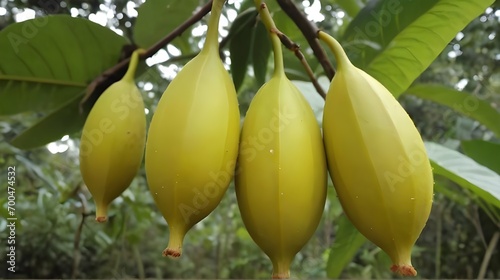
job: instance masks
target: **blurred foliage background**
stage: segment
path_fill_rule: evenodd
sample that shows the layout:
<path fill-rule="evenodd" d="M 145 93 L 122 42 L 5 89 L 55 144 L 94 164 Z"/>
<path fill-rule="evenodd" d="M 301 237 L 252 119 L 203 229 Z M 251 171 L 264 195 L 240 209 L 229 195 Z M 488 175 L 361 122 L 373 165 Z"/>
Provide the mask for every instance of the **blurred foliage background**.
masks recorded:
<path fill-rule="evenodd" d="M 16 212 L 19 219 L 16 231 L 17 272 L 13 275 L 4 269 L 0 271 L 0 277 L 7 278 L 269 278 L 272 265 L 250 238 L 241 220 L 232 183 L 220 206 L 206 219 L 194 227 L 186 237 L 183 257 L 179 260 L 163 258 L 161 252 L 167 243 L 168 227 L 154 204 L 148 190 L 143 167 L 128 190 L 111 205 L 109 223 L 103 224 L 94 223 L 94 206 L 89 194 L 80 177 L 78 159 L 79 133 L 74 133 L 40 148 L 29 150 L 19 150 L 7 142 L 42 115 L 35 113 L 23 113 L 7 117 L 0 117 L 0 177 L 3 191 L 8 166 L 16 166 Z M 500 225 L 486 213 L 472 193 L 437 175 L 436 180 L 442 190 L 435 195 L 431 216 L 414 250 L 413 257 L 414 265 L 419 271 L 417 278 L 475 278 L 481 275 L 487 278 L 500 278 L 500 257 L 499 246 L 487 251 L 494 234 L 500 230 Z M 486 101 L 498 110 L 500 105 L 500 6 L 497 2 L 455 37 L 437 59 L 419 78 L 421 82 L 443 84 L 459 90 L 465 90 Z M 89 0 L 85 1 L 65 0 L 44 1 L 32 0 L 0 0 L 0 30 L 17 21 L 50 14 L 64 14 L 91 19 L 132 39 L 132 27 L 135 23 L 141 0 Z M 477 121 L 448 107 L 410 95 L 403 95 L 400 99 L 426 140 L 437 142 L 460 151 L 460 141 L 479 139 L 500 143 L 493 133 Z M 325 278 L 328 259 L 342 212 L 330 183 L 329 197 L 321 223 L 315 235 L 294 260 L 292 274 L 294 278 Z M 137 79 L 149 112 L 153 112 L 161 94 L 175 73 L 192 55 L 171 45 L 156 54 L 157 63 Z M 382 251 L 370 243 L 366 243 L 357 252 L 354 258 L 343 270 L 340 278 L 395 278 L 389 271 L 390 261 Z M 316 25 L 335 34 L 351 20 L 338 1 L 304 0 L 295 3 L 309 15 L 322 14 Z M 243 113 L 259 86 L 253 79 L 245 79 L 239 91 L 239 99 Z M 187 48 L 195 51 L 204 37 L 198 34 L 205 24 L 206 17 L 191 29 Z M 223 15 L 229 23 L 245 3 L 229 1 Z M 0 240 L 6 240 L 8 233 L 6 220 L 0 222 Z M 6 216 L 7 198 L 3 193 L 0 197 L 3 215 Z M 298 62 L 290 53 L 285 64 L 297 66 Z M 492 259 L 484 265 L 483 260 L 488 251 Z M 6 264 L 6 255 L 1 253 L 0 262 Z M 281 29 L 285 30 L 289 27 L 282 24 Z M 359 0 L 360 6 L 368 1 Z"/>

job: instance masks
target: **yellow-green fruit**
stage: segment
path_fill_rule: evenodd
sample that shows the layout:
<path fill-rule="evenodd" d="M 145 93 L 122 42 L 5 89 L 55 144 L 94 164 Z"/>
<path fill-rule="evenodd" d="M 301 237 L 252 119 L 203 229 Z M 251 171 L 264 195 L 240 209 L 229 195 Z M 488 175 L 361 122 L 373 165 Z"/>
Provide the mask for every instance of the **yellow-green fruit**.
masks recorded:
<path fill-rule="evenodd" d="M 274 40 L 276 68 L 272 77 L 256 94 L 248 110 L 243 124 L 237 170 L 235 181 L 237 199 L 243 221 L 251 237 L 273 262 L 273 278 L 288 278 L 290 265 L 295 256 L 313 235 L 319 223 L 325 205 L 327 172 L 323 145 L 320 130 L 311 107 L 299 91 L 287 78 L 283 70 L 280 43 Z"/>
<path fill-rule="evenodd" d="M 433 191 L 433 178 L 431 166 L 421 137 L 413 122 L 399 103 L 383 85 L 363 71 L 351 64 L 339 43 L 325 32 L 320 32 L 319 37 L 329 45 L 335 55 L 337 63 L 337 71 L 329 89 L 324 110 L 323 131 L 329 169 L 336 190 L 345 213 L 359 231 L 388 254 L 393 262 L 392 271 L 403 275 L 414 276 L 416 272 L 411 263 L 411 250 L 425 225 L 431 210 Z"/>
<path fill-rule="evenodd" d="M 80 147 L 80 168 L 82 177 L 90 192 L 96 204 L 96 221 L 101 222 L 107 221 L 107 206 L 128 187 L 138 171 L 142 161 L 146 136 L 146 125 L 145 110 L 141 94 L 134 82 L 134 77 L 137 64 L 139 51 L 134 51 L 127 72 L 121 80 L 111 85 L 102 93 L 90 111 L 83 128 Z"/>
<path fill-rule="evenodd" d="M 192 60 L 186 64 L 169 85 L 160 100 L 150 126 L 146 145 L 145 166 L 149 187 L 157 205 L 168 224 L 170 233 L 168 247 L 163 251 L 163 256 L 180 257 L 184 236 L 190 228 L 211 213 L 220 202 L 233 177 L 238 148 L 240 115 L 234 85 L 219 56 L 218 45 L 218 23 L 221 9 L 224 1 L 216 0 L 213 4 L 206 43 L 201 52 Z"/>

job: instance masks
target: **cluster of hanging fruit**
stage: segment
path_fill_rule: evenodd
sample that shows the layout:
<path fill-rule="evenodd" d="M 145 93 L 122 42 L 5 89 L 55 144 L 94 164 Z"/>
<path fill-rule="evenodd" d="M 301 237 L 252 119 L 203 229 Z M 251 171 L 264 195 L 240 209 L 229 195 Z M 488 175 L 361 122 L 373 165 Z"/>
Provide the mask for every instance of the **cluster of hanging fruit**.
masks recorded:
<path fill-rule="evenodd" d="M 274 71 L 270 79 L 256 94 L 250 105 L 240 132 L 240 116 L 234 85 L 219 56 L 218 23 L 225 0 L 214 0 L 205 43 L 200 53 L 182 68 L 163 94 L 151 122 L 146 143 L 146 125 L 143 100 L 133 80 L 140 50 L 134 52 L 127 72 L 122 80 L 109 87 L 99 98 L 89 114 L 82 133 L 80 156 L 81 174 L 95 201 L 97 222 L 105 222 L 108 205 L 128 187 L 140 167 L 145 147 L 145 167 L 148 184 L 154 200 L 168 224 L 170 233 L 168 246 L 163 252 L 164 256 L 179 257 L 182 253 L 182 244 L 186 232 L 216 209 L 234 176 L 237 199 L 243 221 L 251 237 L 273 262 L 273 278 L 289 278 L 291 262 L 315 232 L 323 212 L 326 198 L 328 169 L 345 214 L 359 231 L 388 254 L 393 262 L 392 270 L 400 275 L 413 276 L 417 274 L 411 263 L 411 250 L 427 221 L 432 203 L 433 181 L 431 167 L 421 138 L 411 119 L 393 96 L 383 85 L 351 63 L 339 43 L 322 31 L 317 36 L 331 48 L 337 63 L 337 72 L 330 85 L 324 110 L 323 137 L 310 106 L 301 93 L 285 75 L 281 45 L 272 19 L 265 5 L 256 0 L 262 20 L 268 29 L 274 52 Z"/>

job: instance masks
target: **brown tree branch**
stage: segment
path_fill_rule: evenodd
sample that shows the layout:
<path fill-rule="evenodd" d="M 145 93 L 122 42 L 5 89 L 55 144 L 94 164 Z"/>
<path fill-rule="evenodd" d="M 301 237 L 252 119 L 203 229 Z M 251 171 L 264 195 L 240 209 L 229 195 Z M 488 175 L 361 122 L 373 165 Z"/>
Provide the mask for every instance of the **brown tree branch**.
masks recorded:
<path fill-rule="evenodd" d="M 122 77 L 126 71 L 131 57 L 130 58 L 131 50 L 129 56 L 105 71 L 91 82 L 88 86 L 85 95 L 80 104 L 80 111 L 82 111 L 84 105 L 92 107 L 92 106 L 103 91 Z M 179 36 L 191 26 L 202 19 L 211 10 L 212 4 L 212 0 L 211 0 L 203 6 L 195 13 L 171 32 L 159 41 L 148 49 L 139 57 L 143 59 L 150 57 L 176 38 Z"/>
<path fill-rule="evenodd" d="M 73 244 L 73 259 L 72 274 L 71 278 L 76 279 L 78 275 L 80 261 L 81 257 L 80 246 L 81 235 L 83 230 L 83 227 L 85 222 L 85 218 L 89 216 L 88 212 L 87 214 L 88 209 L 86 201 L 86 199 L 82 193 L 78 191 L 78 197 L 81 203 L 81 216 L 82 214 L 81 220 L 76 232 L 75 233 L 75 238 Z"/>
<path fill-rule="evenodd" d="M 493 254 L 495 250 L 495 248 L 499 248 L 497 246 L 498 242 L 500 239 L 500 231 L 496 231 L 493 235 L 490 241 L 482 261 L 479 273 L 477 279 L 484 279 L 485 276 L 487 271 L 488 265 Z"/>
<path fill-rule="evenodd" d="M 331 80 L 335 74 L 335 71 L 328 58 L 324 50 L 319 43 L 317 36 L 318 28 L 315 24 L 308 20 L 306 16 L 299 10 L 291 0 L 276 0 L 281 8 L 294 22 L 298 28 L 299 28 L 311 47 L 316 57 L 322 66 L 324 70 L 327 77 Z"/>

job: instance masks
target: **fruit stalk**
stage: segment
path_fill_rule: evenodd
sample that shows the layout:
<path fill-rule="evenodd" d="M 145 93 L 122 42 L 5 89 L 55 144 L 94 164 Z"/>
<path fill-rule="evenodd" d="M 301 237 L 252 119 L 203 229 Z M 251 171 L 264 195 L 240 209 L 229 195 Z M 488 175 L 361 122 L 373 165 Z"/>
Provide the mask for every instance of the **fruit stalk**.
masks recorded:
<path fill-rule="evenodd" d="M 219 52 L 218 31 L 219 21 L 224 5 L 227 0 L 213 0 L 212 5 L 208 26 L 206 38 L 203 49 L 202 48 L 201 52 L 215 51 Z"/>
<path fill-rule="evenodd" d="M 134 83 L 135 75 L 137 67 L 139 60 L 139 56 L 145 53 L 147 51 L 145 50 L 140 48 L 138 49 L 137 49 L 132 53 L 128 69 L 122 79 L 122 80 L 127 81 Z"/>
<path fill-rule="evenodd" d="M 274 59 L 274 67 L 273 76 L 277 76 L 285 74 L 284 69 L 283 56 L 282 52 L 281 43 L 278 36 L 277 37 L 276 31 L 278 30 L 267 7 L 267 5 L 260 0 L 255 0 L 254 2 L 259 12 L 260 17 L 263 23 L 268 31 L 269 35 L 272 44 Z"/>

